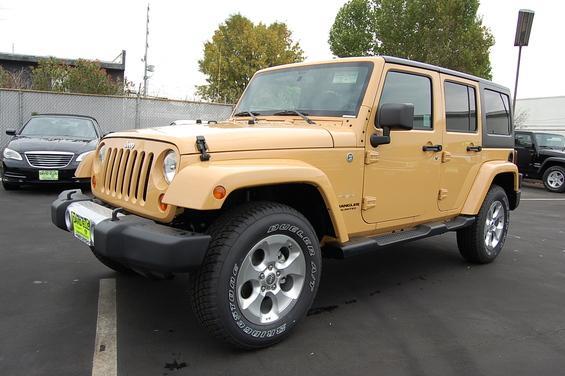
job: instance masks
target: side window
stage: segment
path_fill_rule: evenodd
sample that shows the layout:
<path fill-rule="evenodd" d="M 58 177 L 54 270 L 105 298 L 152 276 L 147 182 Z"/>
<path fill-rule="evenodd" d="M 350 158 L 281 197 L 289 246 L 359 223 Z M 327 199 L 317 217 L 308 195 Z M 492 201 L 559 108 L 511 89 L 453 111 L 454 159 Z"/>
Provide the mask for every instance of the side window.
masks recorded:
<path fill-rule="evenodd" d="M 445 82 L 444 85 L 446 118 L 446 127 L 448 131 L 459 132 L 475 132 L 477 128 L 475 93 L 475 89 L 465 85 L 449 82 Z"/>
<path fill-rule="evenodd" d="M 431 80 L 427 77 L 411 74 L 396 72 L 392 72 L 387 73 L 383 91 L 380 100 L 380 105 L 388 103 L 409 103 L 414 105 L 414 129 L 418 129 L 431 130 L 433 126 L 432 117 L 432 99 Z"/>
<path fill-rule="evenodd" d="M 511 132 L 510 125 L 509 100 L 508 95 L 486 89 L 484 91 L 484 96 L 487 134 L 504 135 L 509 135 Z"/>
<path fill-rule="evenodd" d="M 530 134 L 519 133 L 515 133 L 515 146 L 518 147 L 527 148 L 531 148 L 533 147 L 533 143 L 532 138 Z"/>

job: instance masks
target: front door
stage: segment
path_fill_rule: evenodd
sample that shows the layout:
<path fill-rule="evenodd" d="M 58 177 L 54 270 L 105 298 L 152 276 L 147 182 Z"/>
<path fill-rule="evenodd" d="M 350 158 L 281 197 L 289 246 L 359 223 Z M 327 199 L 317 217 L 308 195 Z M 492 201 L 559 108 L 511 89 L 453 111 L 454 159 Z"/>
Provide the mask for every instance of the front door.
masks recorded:
<path fill-rule="evenodd" d="M 434 151 L 441 146 L 442 131 L 437 126 L 438 101 L 432 94 L 437 92 L 439 77 L 437 73 L 418 69 L 386 64 L 377 98 L 377 107 L 387 103 L 410 103 L 414 105 L 414 130 L 392 130 L 390 135 L 391 143 L 373 148 L 370 144 L 370 135 L 377 132 L 373 125 L 369 125 L 366 137 L 367 153 L 364 182 L 363 215 L 364 220 L 369 223 L 382 223 L 377 227 L 386 227 L 388 221 L 391 225 L 401 225 L 413 223 L 419 217 L 429 215 L 434 216 L 437 212 L 437 192 L 439 180 L 440 151 Z"/>
<path fill-rule="evenodd" d="M 440 210 L 445 211 L 456 209 L 462 206 L 481 165 L 482 152 L 481 131 L 477 114 L 477 95 L 479 88 L 476 82 L 462 79 L 457 77 L 441 74 L 442 88 L 445 112 L 442 117 L 445 122 L 443 140 L 443 145 L 441 169 L 441 182 L 438 194 L 438 206 Z"/>

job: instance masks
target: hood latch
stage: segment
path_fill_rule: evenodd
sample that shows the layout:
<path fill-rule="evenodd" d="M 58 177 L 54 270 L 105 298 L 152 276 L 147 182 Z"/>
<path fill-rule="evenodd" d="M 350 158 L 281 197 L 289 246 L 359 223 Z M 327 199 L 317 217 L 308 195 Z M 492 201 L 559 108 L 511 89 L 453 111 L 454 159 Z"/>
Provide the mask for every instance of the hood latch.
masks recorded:
<path fill-rule="evenodd" d="M 197 150 L 201 153 L 200 158 L 201 161 L 207 161 L 210 159 L 210 155 L 211 154 L 207 153 L 208 147 L 204 136 L 196 136 L 196 144 Z"/>

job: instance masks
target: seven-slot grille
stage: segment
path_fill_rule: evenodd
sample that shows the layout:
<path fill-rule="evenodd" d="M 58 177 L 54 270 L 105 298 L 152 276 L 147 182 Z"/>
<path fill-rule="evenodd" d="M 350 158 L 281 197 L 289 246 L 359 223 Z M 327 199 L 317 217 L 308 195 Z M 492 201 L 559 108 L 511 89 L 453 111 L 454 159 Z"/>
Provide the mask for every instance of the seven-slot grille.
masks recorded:
<path fill-rule="evenodd" d="M 28 162 L 32 167 L 53 169 L 58 168 L 63 168 L 67 166 L 71 161 L 74 155 L 73 153 L 67 152 L 54 152 L 39 151 L 35 152 L 25 152 L 25 155 Z"/>
<path fill-rule="evenodd" d="M 145 201 L 147 197 L 147 192 L 154 154 L 149 152 L 120 148 L 114 148 L 108 147 L 101 174 L 103 178 L 103 192 L 110 195 L 116 195 L 120 198 L 127 201 L 131 201 L 140 200 Z"/>

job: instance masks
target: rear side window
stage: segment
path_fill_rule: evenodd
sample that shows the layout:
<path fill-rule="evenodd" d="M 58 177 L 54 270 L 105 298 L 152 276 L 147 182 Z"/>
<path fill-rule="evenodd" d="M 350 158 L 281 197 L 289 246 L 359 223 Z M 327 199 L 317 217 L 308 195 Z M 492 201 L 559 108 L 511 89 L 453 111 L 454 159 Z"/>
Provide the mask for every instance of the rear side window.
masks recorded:
<path fill-rule="evenodd" d="M 396 72 L 387 72 L 386 79 L 380 101 L 380 105 L 388 103 L 398 103 L 402 104 L 407 103 L 414 105 L 414 129 L 421 129 L 428 130 L 432 129 L 432 97 L 431 80 L 427 77 L 411 74 Z"/>
<path fill-rule="evenodd" d="M 446 126 L 448 131 L 457 132 L 475 132 L 477 128 L 475 89 L 465 85 L 449 82 L 445 82 L 444 85 L 446 118 Z"/>
<path fill-rule="evenodd" d="M 487 133 L 497 135 L 509 135 L 511 132 L 510 114 L 509 105 L 509 99 L 507 95 L 497 92 L 491 90 L 485 89 L 484 94 Z"/>

